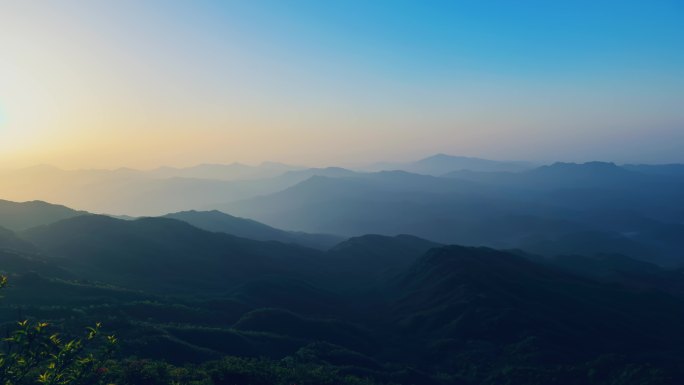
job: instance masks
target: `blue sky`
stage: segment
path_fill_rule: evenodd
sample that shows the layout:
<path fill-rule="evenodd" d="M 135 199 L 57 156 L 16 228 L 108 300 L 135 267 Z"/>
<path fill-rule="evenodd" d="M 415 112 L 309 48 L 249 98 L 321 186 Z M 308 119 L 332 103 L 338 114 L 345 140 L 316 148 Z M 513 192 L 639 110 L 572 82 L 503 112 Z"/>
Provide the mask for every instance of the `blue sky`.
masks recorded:
<path fill-rule="evenodd" d="M 391 66 L 410 73 L 436 72 L 462 69 L 540 78 L 587 73 L 595 74 L 654 70 L 681 73 L 684 62 L 684 18 L 684 4 L 675 1 L 460 1 L 272 1 L 230 2 L 207 8 L 216 20 L 231 19 L 261 39 L 304 51 L 316 50 L 322 53 L 355 57 L 366 65 Z"/>
<path fill-rule="evenodd" d="M 578 161 L 594 159 L 628 162 L 684 162 L 684 3 L 677 1 L 355 1 L 239 0 L 231 1 L 147 1 L 87 2 L 66 0 L 28 4 L 11 0 L 0 6 L 1 43 L 6 48 L 0 58 L 0 110 L 5 111 L 3 160 L 17 163 L 54 162 L 57 155 L 68 150 L 67 166 L 98 162 L 105 166 L 277 160 L 318 165 L 383 160 L 404 160 L 439 152 L 503 159 L 559 160 Z M 158 143 L 165 142 L 151 154 L 145 143 Z"/>

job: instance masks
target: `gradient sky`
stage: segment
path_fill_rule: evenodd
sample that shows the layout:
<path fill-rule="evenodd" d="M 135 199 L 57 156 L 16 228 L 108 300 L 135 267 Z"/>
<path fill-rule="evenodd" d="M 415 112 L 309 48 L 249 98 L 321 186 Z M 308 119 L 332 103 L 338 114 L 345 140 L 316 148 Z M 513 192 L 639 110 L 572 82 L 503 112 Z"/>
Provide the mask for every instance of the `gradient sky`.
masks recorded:
<path fill-rule="evenodd" d="M 47 163 L 69 168 L 176 165 L 238 161 L 250 163 L 272 160 L 311 165 L 349 164 L 386 160 L 408 160 L 438 152 L 500 159 L 585 161 L 594 159 L 624 162 L 684 162 L 684 1 L 668 1 L 547 1 L 260 0 L 208 1 L 42 1 L 0 1 L 0 168 Z"/>

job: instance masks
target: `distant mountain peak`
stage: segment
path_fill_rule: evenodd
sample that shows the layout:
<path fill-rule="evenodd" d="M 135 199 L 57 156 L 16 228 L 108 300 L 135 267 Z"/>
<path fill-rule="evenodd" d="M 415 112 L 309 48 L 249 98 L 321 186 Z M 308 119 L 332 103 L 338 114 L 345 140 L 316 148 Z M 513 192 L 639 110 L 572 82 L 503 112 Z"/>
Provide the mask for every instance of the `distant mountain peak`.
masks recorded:
<path fill-rule="evenodd" d="M 345 168 L 330 166 L 332 167 L 315 168 L 311 168 L 299 170 L 292 170 L 285 173 L 284 175 L 289 176 L 305 175 L 316 176 L 329 176 L 333 177 L 342 176 L 351 176 L 357 174 L 357 172 Z"/>
<path fill-rule="evenodd" d="M 53 204 L 40 200 L 36 200 L 25 202 L 15 202 L 0 199 L 0 225 L 14 231 L 24 230 L 33 227 L 52 223 L 64 219 L 87 214 L 85 211 L 80 211 L 74 210 L 65 206 Z"/>
<path fill-rule="evenodd" d="M 556 162 L 551 165 L 546 167 L 561 169 L 574 168 L 602 169 L 619 169 L 621 168 L 612 162 L 594 161 L 582 163 L 564 162 Z"/>
<path fill-rule="evenodd" d="M 336 166 L 327 166 L 329 167 L 315 168 L 311 170 L 315 170 L 328 171 L 339 172 L 352 172 L 351 170 L 344 168 Z"/>
<path fill-rule="evenodd" d="M 438 161 L 461 160 L 483 160 L 485 159 L 470 157 L 462 156 L 446 154 L 444 153 L 439 153 L 422 159 L 418 161 L 418 163 L 423 162 Z"/>
<path fill-rule="evenodd" d="M 286 170 L 290 170 L 301 169 L 302 167 L 290 165 L 285 163 L 278 162 L 272 161 L 265 161 L 260 163 L 258 167 L 269 168 L 273 168 Z"/>
<path fill-rule="evenodd" d="M 424 158 L 412 163 L 401 165 L 396 165 L 396 168 L 412 172 L 440 176 L 451 172 L 464 170 L 494 172 L 492 171 L 519 171 L 531 168 L 532 166 L 525 162 L 501 161 L 480 158 L 446 154 L 444 153 L 440 153 Z"/>
<path fill-rule="evenodd" d="M 632 172 L 617 165 L 611 162 L 592 161 L 590 162 L 581 163 L 561 162 L 556 162 L 550 165 L 540 167 L 532 171 L 547 172 L 556 172 L 565 173 L 601 175 L 610 174 L 630 174 Z"/>
<path fill-rule="evenodd" d="M 191 169 L 204 168 L 229 168 L 240 167 L 240 168 L 244 167 L 249 168 L 250 166 L 237 162 L 233 162 L 229 164 L 213 163 L 202 163 L 192 167 L 189 168 Z"/>

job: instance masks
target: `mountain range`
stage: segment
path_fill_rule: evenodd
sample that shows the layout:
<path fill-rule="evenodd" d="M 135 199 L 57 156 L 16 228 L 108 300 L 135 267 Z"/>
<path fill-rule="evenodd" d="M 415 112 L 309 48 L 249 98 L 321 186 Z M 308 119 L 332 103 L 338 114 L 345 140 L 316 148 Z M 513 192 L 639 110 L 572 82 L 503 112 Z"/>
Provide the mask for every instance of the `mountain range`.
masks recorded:
<path fill-rule="evenodd" d="M 147 367 L 204 368 L 211 373 L 235 359 L 248 360 L 230 370 L 232 383 L 251 382 L 263 366 L 334 373 L 335 379 L 360 384 L 492 385 L 496 384 L 621 385 L 664 385 L 684 383 L 684 341 L 679 330 L 684 322 L 684 218 L 684 177 L 678 165 L 619 165 L 601 162 L 514 166 L 439 155 L 421 163 L 425 169 L 355 170 L 334 167 L 311 169 L 272 165 L 254 167 L 209 165 L 185 169 L 93 171 L 74 172 L 42 167 L 8 174 L 7 194 L 42 185 L 44 193 L 82 202 L 78 209 L 42 201 L 0 201 L 0 274 L 8 276 L 10 284 L 0 302 L 0 327 L 11 328 L 17 319 L 42 319 L 65 335 L 74 335 L 98 321 L 122 340 L 116 361 Z M 471 169 L 455 168 L 457 164 L 472 164 Z"/>
<path fill-rule="evenodd" d="M 0 320 L 14 319 L 19 304 L 23 313 L 75 328 L 96 318 L 115 328 L 124 342 L 123 353 L 180 363 L 205 361 L 227 355 L 280 358 L 308 353 L 306 360 L 319 360 L 348 373 L 363 373 L 379 383 L 472 384 L 589 383 L 599 370 L 607 381 L 626 384 L 659 383 L 684 378 L 680 364 L 684 356 L 678 330 L 684 319 L 684 295 L 680 270 L 670 270 L 623 256 L 569 256 L 550 258 L 523 252 L 438 244 L 408 235 L 395 236 L 366 235 L 345 240 L 327 251 L 274 241 L 258 241 L 200 229 L 173 218 L 144 218 L 129 220 L 85 214 L 14 233 L 4 229 L 0 238 L 0 263 L 13 284 L 0 308 Z"/>
<path fill-rule="evenodd" d="M 679 176 L 637 172 L 609 163 L 594 162 L 585 164 L 557 164 L 515 173 L 461 171 L 440 178 L 398 171 L 373 173 L 341 178 L 314 177 L 280 192 L 213 207 L 220 210 L 247 217 L 272 225 L 310 232 L 320 232 L 352 236 L 373 233 L 389 235 L 412 234 L 437 242 L 506 248 L 521 248 L 548 254 L 577 253 L 628 253 L 634 257 L 671 265 L 681 264 L 681 250 L 684 233 L 680 196 L 684 193 L 684 179 Z"/>
<path fill-rule="evenodd" d="M 457 156 L 442 154 L 437 154 L 414 162 L 400 163 L 395 163 L 387 162 L 377 163 L 365 168 L 369 171 L 396 170 L 400 170 L 414 173 L 438 176 L 451 172 L 458 171 L 467 170 L 479 172 L 513 172 L 527 170 L 536 166 L 532 162 L 514 161 L 497 161 L 473 157 Z"/>

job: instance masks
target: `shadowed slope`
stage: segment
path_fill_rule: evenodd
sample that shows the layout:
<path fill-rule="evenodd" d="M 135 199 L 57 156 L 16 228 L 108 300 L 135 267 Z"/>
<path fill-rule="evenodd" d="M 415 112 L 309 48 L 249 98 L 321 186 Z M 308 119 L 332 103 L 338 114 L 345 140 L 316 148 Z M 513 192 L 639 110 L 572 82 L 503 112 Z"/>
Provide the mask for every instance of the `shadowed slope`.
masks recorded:
<path fill-rule="evenodd" d="M 190 290 L 233 287 L 249 279 L 272 274 L 291 274 L 295 276 L 316 268 L 320 254 L 312 249 L 275 242 L 258 242 L 221 233 L 206 232 L 181 221 L 164 218 L 146 218 L 133 221 L 126 221 L 104 216 L 90 215 L 70 219 L 25 231 L 24 236 L 50 254 L 68 259 L 83 272 L 108 282 L 155 290 L 165 289 Z"/>
<path fill-rule="evenodd" d="M 326 234 L 311 234 L 300 232 L 289 232 L 272 227 L 250 219 L 237 217 L 214 210 L 212 211 L 194 211 L 189 211 L 174 213 L 165 215 L 164 217 L 183 221 L 204 230 L 225 233 L 254 240 L 265 241 L 277 241 L 287 243 L 293 243 L 324 250 L 329 248 L 344 240 L 344 238 Z"/>
<path fill-rule="evenodd" d="M 467 248 L 456 245 L 431 250 L 404 275 L 397 287 L 399 296 L 392 308 L 393 319 L 402 333 L 439 342 L 433 353 L 440 351 L 446 355 L 441 358 L 430 356 L 431 361 L 446 359 L 458 350 L 468 347 L 472 353 L 486 351 L 499 357 L 505 357 L 517 349 L 519 354 L 507 357 L 512 361 L 523 360 L 560 363 L 594 358 L 602 353 L 621 352 L 633 358 L 662 351 L 665 360 L 669 351 L 678 350 L 684 339 L 677 331 L 684 320 L 684 302 L 662 294 L 605 285 L 538 264 L 516 255 L 485 248 Z"/>

